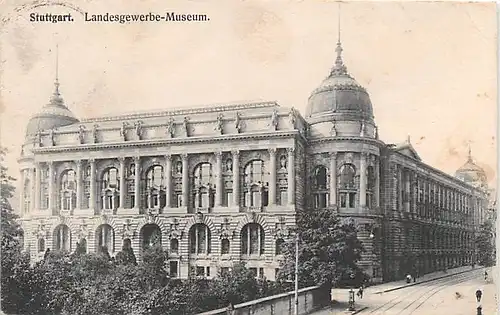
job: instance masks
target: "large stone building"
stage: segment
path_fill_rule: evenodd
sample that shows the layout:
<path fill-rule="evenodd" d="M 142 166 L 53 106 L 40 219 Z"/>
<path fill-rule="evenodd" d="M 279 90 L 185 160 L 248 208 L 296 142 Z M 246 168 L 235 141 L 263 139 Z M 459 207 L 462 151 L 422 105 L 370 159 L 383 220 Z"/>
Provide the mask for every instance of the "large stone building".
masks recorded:
<path fill-rule="evenodd" d="M 289 232 L 294 225 L 296 212 L 326 208 L 357 224 L 359 237 L 366 249 L 361 264 L 375 281 L 386 281 L 403 276 L 411 261 L 422 273 L 471 263 L 474 258 L 473 235 L 487 208 L 486 175 L 471 159 L 453 177 L 423 163 L 409 140 L 399 145 L 386 144 L 379 139 L 369 94 L 347 71 L 341 57 L 342 48 L 339 42 L 335 64 L 328 76 L 310 96 L 304 117 L 294 109 L 282 107 L 272 101 L 139 113 L 84 119 L 77 119 L 64 104 L 57 80 L 54 94 L 49 103 L 29 121 L 20 159 L 21 177 L 21 211 L 26 247 L 35 259 L 42 257 L 46 248 L 74 250 L 78 241 L 83 241 L 89 253 L 106 246 L 113 256 L 124 246 L 131 246 L 138 257 L 146 246 L 159 242 L 169 251 L 171 276 L 179 277 L 193 275 L 213 277 L 220 268 L 229 268 L 236 261 L 244 261 L 257 275 L 273 279 L 280 260 L 280 244 L 291 236 Z"/>

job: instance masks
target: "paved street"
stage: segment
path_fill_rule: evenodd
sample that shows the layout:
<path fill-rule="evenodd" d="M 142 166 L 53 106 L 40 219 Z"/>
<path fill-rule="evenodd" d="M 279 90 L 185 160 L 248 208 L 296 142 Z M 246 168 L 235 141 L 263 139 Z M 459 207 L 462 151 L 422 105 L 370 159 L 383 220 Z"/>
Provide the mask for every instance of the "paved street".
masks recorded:
<path fill-rule="evenodd" d="M 483 290 L 482 304 L 483 310 L 483 314 L 496 314 L 495 309 L 495 286 L 492 281 L 485 282 L 483 276 L 483 271 L 482 269 L 428 282 L 384 293 L 377 294 L 376 292 L 380 290 L 375 286 L 367 289 L 362 300 L 356 300 L 356 309 L 368 308 L 356 314 L 369 315 L 384 314 L 388 315 L 393 314 L 407 315 L 412 314 L 430 315 L 439 314 L 452 314 L 457 315 L 464 314 L 476 314 L 476 308 L 478 305 L 475 298 L 475 292 L 478 288 Z M 320 315 L 346 313 L 347 304 L 344 300 L 336 307 L 332 309 L 319 311 L 313 314 Z M 347 297 L 347 291 L 343 295 Z M 461 295 L 457 297 L 456 292 Z"/>

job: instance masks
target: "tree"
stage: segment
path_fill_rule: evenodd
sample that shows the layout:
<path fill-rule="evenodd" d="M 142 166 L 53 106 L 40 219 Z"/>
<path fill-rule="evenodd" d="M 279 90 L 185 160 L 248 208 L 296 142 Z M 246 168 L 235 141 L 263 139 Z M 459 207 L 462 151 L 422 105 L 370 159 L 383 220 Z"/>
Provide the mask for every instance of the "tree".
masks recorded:
<path fill-rule="evenodd" d="M 294 232 L 300 234 L 299 249 L 299 283 L 302 287 L 307 286 L 321 286 L 329 289 L 337 285 L 344 279 L 350 279 L 352 274 L 356 278 L 361 278 L 362 272 L 356 263 L 361 257 L 363 249 L 362 244 L 357 237 L 357 230 L 353 223 L 342 224 L 336 214 L 327 209 L 319 209 L 313 211 L 301 212 L 297 214 L 297 227 Z M 284 244 L 284 257 L 279 275 L 279 279 L 294 279 L 295 263 L 295 239 L 291 239 Z"/>
<path fill-rule="evenodd" d="M 1 302 L 2 310 L 8 313 L 18 313 L 25 304 L 26 299 L 30 296 L 26 286 L 27 282 L 29 266 L 29 255 L 22 252 L 22 247 L 21 240 L 23 237 L 23 232 L 20 225 L 17 221 L 18 217 L 11 206 L 9 199 L 13 197 L 15 190 L 14 181 L 16 179 L 8 175 L 8 169 L 4 164 L 4 158 L 6 153 L 6 149 L 0 147 L 0 197 L 1 219 L 1 232 L 2 236 L 1 249 Z"/>
<path fill-rule="evenodd" d="M 492 220 L 486 220 L 479 228 L 478 233 L 476 237 L 476 245 L 478 256 L 478 263 L 483 266 L 488 267 L 495 265 L 495 256 L 496 250 L 494 240 L 495 227 Z"/>

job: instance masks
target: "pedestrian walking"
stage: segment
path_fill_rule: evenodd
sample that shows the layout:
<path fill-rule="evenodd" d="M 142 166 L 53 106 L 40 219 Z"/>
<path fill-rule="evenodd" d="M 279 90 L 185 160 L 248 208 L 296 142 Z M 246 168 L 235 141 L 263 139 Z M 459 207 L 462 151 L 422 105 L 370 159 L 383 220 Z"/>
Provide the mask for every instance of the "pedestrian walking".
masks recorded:
<path fill-rule="evenodd" d="M 357 295 L 361 300 L 363 297 L 363 286 L 360 286 L 357 293 Z"/>
<path fill-rule="evenodd" d="M 485 282 L 487 280 L 488 276 L 488 274 L 486 270 L 484 272 L 484 276 Z"/>
<path fill-rule="evenodd" d="M 412 279 L 411 275 L 409 273 L 406 277 L 406 283 L 410 283 Z"/>
<path fill-rule="evenodd" d="M 482 295 L 482 291 L 479 289 L 477 290 L 476 291 L 476 298 L 477 302 L 480 302 L 481 300 Z"/>

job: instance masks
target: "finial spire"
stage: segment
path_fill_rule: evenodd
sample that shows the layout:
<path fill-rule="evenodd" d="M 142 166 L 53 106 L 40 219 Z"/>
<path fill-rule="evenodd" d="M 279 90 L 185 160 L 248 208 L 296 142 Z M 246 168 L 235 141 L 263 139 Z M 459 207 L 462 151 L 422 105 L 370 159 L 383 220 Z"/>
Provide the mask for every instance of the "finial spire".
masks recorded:
<path fill-rule="evenodd" d="M 411 138 L 409 134 L 407 136 L 407 143 L 410 144 L 411 142 Z"/>
<path fill-rule="evenodd" d="M 472 161 L 471 146 L 469 141 L 468 148 L 468 161 L 470 162 Z"/>
<path fill-rule="evenodd" d="M 335 50 L 337 55 L 334 67 L 333 68 L 330 75 L 332 76 L 337 75 L 348 75 L 347 70 L 343 62 L 342 57 L 342 51 L 343 51 L 341 43 L 341 13 L 340 4 L 339 2 L 338 9 L 338 35 L 337 46 Z"/>
<path fill-rule="evenodd" d="M 59 87 L 60 86 L 59 79 L 58 55 L 58 44 L 56 44 L 55 73 L 55 79 L 54 83 L 55 89 L 51 98 L 50 103 L 51 105 L 55 105 L 64 106 L 63 104 L 63 100 L 60 94 Z"/>

